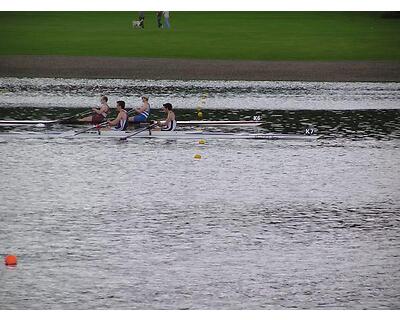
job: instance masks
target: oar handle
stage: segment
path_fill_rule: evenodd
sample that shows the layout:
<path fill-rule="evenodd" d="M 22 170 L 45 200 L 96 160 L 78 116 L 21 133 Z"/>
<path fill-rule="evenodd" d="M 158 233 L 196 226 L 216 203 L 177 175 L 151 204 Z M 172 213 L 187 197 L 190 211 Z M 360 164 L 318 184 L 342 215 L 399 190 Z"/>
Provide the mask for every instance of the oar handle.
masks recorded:
<path fill-rule="evenodd" d="M 84 133 L 93 129 L 98 129 L 107 125 L 108 123 L 108 121 L 104 121 L 106 122 L 103 122 L 99 124 L 93 126 L 77 132 L 73 135 L 75 136 L 78 135 L 82 133 Z"/>

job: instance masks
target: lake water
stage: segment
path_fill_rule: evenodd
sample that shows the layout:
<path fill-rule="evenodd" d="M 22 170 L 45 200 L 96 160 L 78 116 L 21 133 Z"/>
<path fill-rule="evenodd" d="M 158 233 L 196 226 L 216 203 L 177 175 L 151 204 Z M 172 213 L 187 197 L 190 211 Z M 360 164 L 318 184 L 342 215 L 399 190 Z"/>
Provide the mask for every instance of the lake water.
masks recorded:
<path fill-rule="evenodd" d="M 323 138 L 313 141 L 210 140 L 201 146 L 198 141 L 136 140 L 128 142 L 54 139 L 2 139 L 1 132 L 44 129 L 0 128 L 0 257 L 14 253 L 19 259 L 16 269 L 0 265 L 0 309 L 398 309 L 400 305 L 400 83 L 351 83 L 151 81 L 62 79 L 27 79 L 1 78 L 0 83 L 0 119 L 50 119 L 73 114 L 97 103 L 100 94 L 108 94 L 113 107 L 117 99 L 125 99 L 130 107 L 139 102 L 140 95 L 147 93 L 154 108 L 153 118 L 161 118 L 160 105 L 168 101 L 177 107 L 178 119 L 196 119 L 197 107 L 201 107 L 205 119 L 249 119 L 258 114 L 267 122 L 259 131 L 303 134 L 305 127 L 314 127 Z M 71 126 L 59 126 L 55 130 L 70 130 Z M 194 154 L 201 154 L 202 160 L 194 160 Z"/>

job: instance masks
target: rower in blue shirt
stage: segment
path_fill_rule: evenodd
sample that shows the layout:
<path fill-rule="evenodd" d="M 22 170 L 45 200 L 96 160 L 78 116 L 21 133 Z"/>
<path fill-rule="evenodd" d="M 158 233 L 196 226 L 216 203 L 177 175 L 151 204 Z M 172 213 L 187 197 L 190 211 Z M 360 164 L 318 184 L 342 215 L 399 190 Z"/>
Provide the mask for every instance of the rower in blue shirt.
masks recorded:
<path fill-rule="evenodd" d="M 133 117 L 129 118 L 129 121 L 135 123 L 133 124 L 138 124 L 142 122 L 147 122 L 147 120 L 150 114 L 150 105 L 148 101 L 150 99 L 144 95 L 142 98 L 141 96 L 142 102 L 142 106 L 141 106 L 135 110 L 137 114 Z"/>

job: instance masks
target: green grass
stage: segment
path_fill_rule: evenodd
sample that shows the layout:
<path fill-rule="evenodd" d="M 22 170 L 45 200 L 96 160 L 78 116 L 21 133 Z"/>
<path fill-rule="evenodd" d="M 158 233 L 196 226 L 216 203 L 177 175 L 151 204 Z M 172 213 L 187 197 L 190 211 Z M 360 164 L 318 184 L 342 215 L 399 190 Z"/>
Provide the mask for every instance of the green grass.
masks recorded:
<path fill-rule="evenodd" d="M 171 30 L 159 30 L 156 26 L 155 12 L 146 12 L 145 30 L 132 29 L 131 21 L 137 19 L 137 12 L 0 12 L 0 55 L 60 55 L 85 56 L 154 57 L 216 59 L 275 60 L 400 60 L 400 19 L 383 19 L 381 13 L 363 12 L 202 12 L 171 12 Z"/>

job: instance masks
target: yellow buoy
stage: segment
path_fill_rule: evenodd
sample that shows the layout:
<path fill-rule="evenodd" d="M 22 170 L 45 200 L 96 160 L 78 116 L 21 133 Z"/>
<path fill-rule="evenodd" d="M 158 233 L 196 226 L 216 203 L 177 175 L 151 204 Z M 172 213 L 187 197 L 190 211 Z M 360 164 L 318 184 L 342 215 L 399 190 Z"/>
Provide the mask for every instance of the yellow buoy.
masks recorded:
<path fill-rule="evenodd" d="M 204 139 L 200 139 L 199 142 L 199 144 L 205 144 L 206 142 Z"/>
<path fill-rule="evenodd" d="M 194 154 L 194 159 L 201 159 L 201 155 L 200 154 L 196 154 L 195 156 Z"/>
<path fill-rule="evenodd" d="M 203 116 L 203 114 L 200 110 L 197 114 L 197 115 L 200 120 Z"/>

